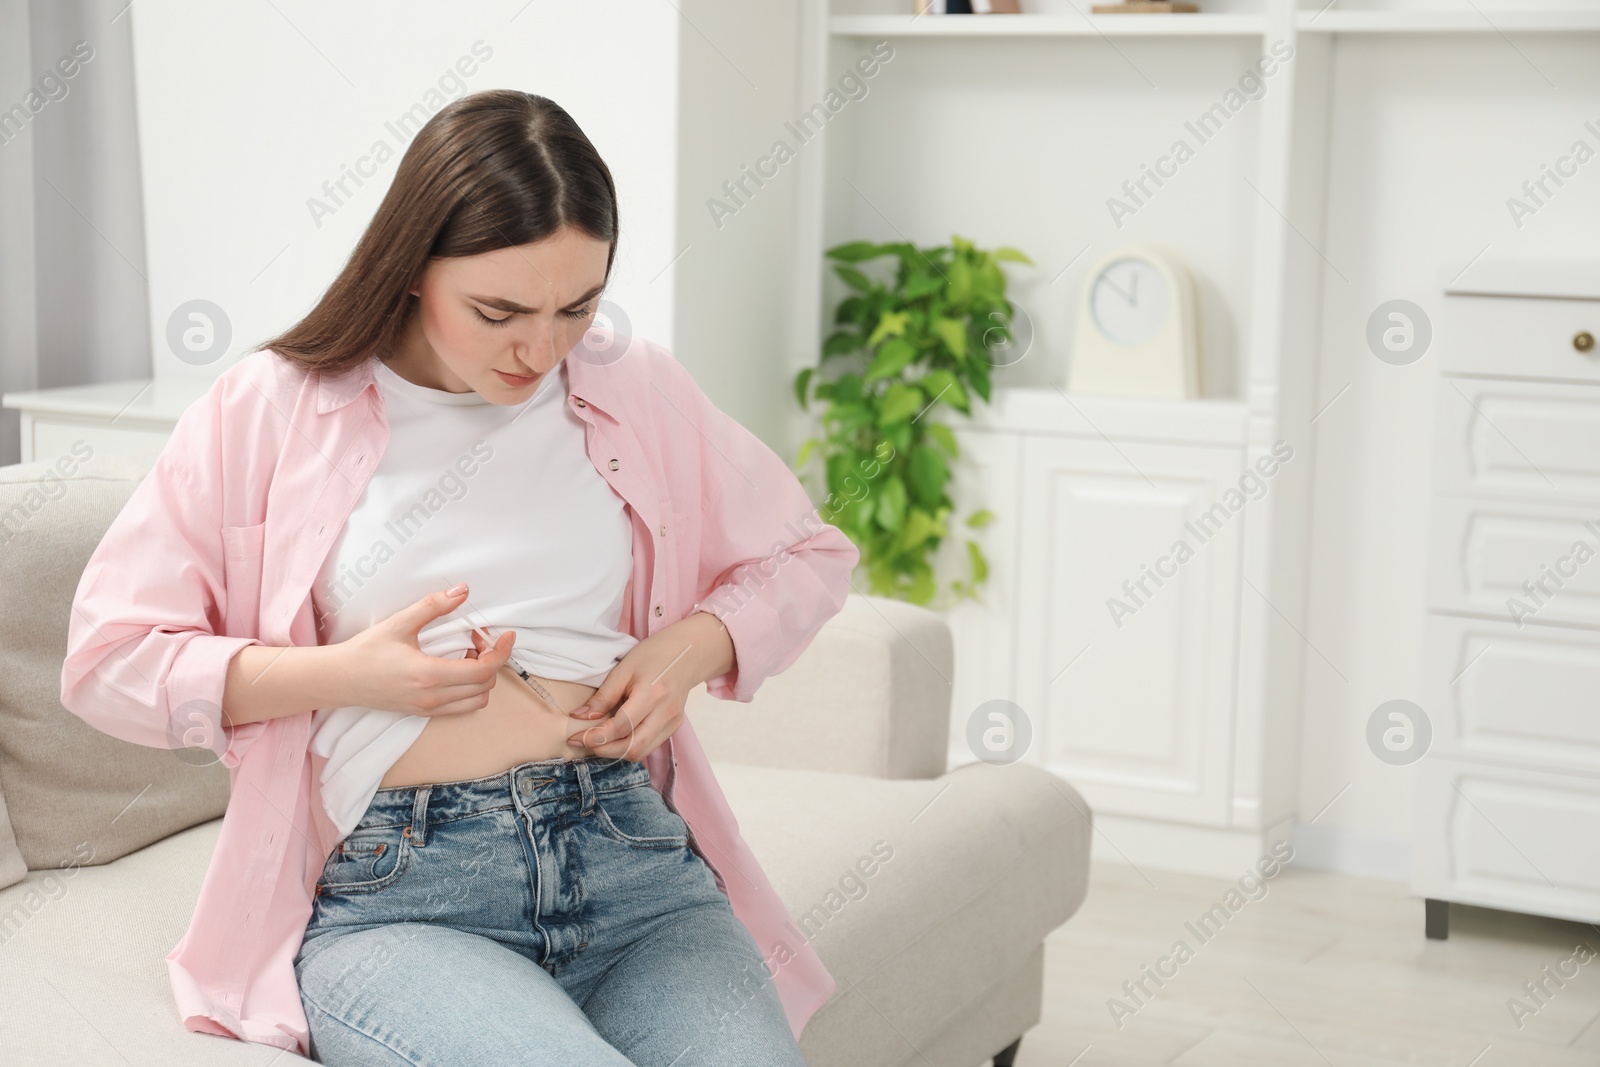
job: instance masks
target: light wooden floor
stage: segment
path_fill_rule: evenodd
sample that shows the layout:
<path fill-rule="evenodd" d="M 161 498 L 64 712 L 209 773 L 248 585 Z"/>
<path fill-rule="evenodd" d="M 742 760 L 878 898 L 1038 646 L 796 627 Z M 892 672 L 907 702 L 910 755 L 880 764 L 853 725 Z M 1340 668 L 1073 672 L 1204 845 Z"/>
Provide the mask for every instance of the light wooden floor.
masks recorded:
<path fill-rule="evenodd" d="M 1600 955 L 1583 965 L 1545 1004 L 1518 1029 L 1506 1000 L 1516 995 L 1536 1007 L 1520 987 L 1567 958 L 1581 941 L 1600 954 L 1600 931 L 1593 926 L 1453 905 L 1449 940 L 1428 942 L 1423 935 L 1423 904 L 1404 885 L 1289 868 L 1267 882 L 1267 896 L 1244 905 L 1212 939 L 1203 943 L 1185 925 L 1222 900 L 1230 882 L 1097 863 L 1084 907 L 1047 941 L 1043 1018 L 1023 1039 L 1016 1067 L 1105 1067 L 1126 1065 L 1320 1067 L 1522 1067 L 1597 1067 L 1600 1063 Z M 1113 995 L 1134 1006 L 1121 989 L 1182 939 L 1195 953 L 1161 988 L 1145 979 L 1154 995 L 1118 1028 L 1106 1003 Z"/>

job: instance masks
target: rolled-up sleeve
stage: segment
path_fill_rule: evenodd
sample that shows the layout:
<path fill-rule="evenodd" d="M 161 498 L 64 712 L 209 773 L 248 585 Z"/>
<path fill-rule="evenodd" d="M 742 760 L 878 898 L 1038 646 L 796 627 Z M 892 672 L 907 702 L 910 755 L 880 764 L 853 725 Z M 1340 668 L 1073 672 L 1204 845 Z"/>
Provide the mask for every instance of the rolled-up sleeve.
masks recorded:
<path fill-rule="evenodd" d="M 252 722 L 231 730 L 222 727 L 221 708 L 228 661 L 242 646 L 259 642 L 255 637 L 223 635 L 227 603 L 222 536 L 222 411 L 225 383 L 220 381 L 180 416 L 166 445 L 103 536 L 84 569 L 74 596 L 61 675 L 61 704 L 101 732 L 143 746 L 167 748 L 206 746 L 231 766 L 236 765 L 231 742 L 261 728 Z"/>
<path fill-rule="evenodd" d="M 760 438 L 715 406 L 682 371 L 686 404 L 692 405 L 700 438 L 704 490 L 695 611 L 704 610 L 718 617 L 729 631 L 735 650 L 735 668 L 705 683 L 712 697 L 750 702 L 764 680 L 791 667 L 827 621 L 841 610 L 851 589 L 850 576 L 859 560 L 859 549 L 840 529 L 823 521 L 794 472 Z"/>

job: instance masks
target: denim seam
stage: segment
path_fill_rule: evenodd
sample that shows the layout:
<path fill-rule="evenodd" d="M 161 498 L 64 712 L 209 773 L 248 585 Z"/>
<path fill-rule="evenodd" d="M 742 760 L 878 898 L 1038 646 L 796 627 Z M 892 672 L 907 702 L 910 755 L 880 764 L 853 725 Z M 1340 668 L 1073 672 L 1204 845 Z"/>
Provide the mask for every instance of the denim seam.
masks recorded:
<path fill-rule="evenodd" d="M 421 1062 L 397 1048 L 388 1041 L 349 1022 L 328 1010 L 313 998 L 302 991 L 302 998 L 304 1002 L 337 1024 L 347 1029 L 381 1045 L 398 1057 L 415 1067 L 423 1067 Z"/>

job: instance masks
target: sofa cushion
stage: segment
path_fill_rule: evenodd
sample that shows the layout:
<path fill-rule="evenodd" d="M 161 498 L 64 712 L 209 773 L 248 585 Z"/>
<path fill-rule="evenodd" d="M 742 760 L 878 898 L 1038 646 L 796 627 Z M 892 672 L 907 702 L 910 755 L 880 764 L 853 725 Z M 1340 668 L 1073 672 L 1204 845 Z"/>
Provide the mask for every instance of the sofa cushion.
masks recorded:
<path fill-rule="evenodd" d="M 178 1018 L 164 958 L 186 930 L 222 822 L 215 818 L 106 865 L 68 870 L 35 870 L 0 895 L 0 995 L 7 1007 L 0 1015 L 0 1061 L 10 1064 L 78 1063 L 190 1065 L 245 1064 L 282 1066 L 313 1062 L 272 1047 L 186 1031 Z"/>
<path fill-rule="evenodd" d="M 210 751 L 177 747 L 171 750 L 134 745 L 99 732 L 60 705 L 60 687 L 68 621 L 78 582 L 90 556 L 142 477 L 145 468 L 95 456 L 92 474 L 69 454 L 55 460 L 0 467 L 0 629 L 0 780 L 10 832 L 0 825 L 0 886 L 14 883 L 23 865 L 34 870 L 106 863 L 188 827 L 217 818 L 225 809 L 229 792 L 229 773 Z"/>

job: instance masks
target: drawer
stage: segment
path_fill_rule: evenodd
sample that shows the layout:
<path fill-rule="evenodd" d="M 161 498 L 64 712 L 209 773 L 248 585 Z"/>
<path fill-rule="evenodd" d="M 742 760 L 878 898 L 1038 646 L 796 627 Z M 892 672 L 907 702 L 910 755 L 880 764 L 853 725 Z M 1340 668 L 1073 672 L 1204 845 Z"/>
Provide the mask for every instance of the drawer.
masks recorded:
<path fill-rule="evenodd" d="M 1588 385 L 1445 376 L 1440 377 L 1436 393 L 1434 471 L 1435 491 L 1444 494 L 1600 505 L 1600 384 Z"/>
<path fill-rule="evenodd" d="M 1574 346 L 1574 337 L 1583 331 L 1600 338 L 1600 301 L 1590 300 L 1446 295 L 1439 332 L 1440 368 L 1446 372 L 1592 382 L 1600 381 L 1600 346 L 1581 353 Z"/>
<path fill-rule="evenodd" d="M 1600 776 L 1600 660 L 1600 632 L 1566 627 L 1525 625 L 1519 629 L 1515 623 L 1433 614 L 1426 619 L 1422 687 L 1422 704 L 1433 725 L 1432 751 L 1449 758 Z"/>
<path fill-rule="evenodd" d="M 135 464 L 148 472 L 170 437 L 173 427 L 132 423 L 115 425 L 103 420 L 73 419 L 25 414 L 22 420 L 22 460 L 51 462 L 62 456 L 82 457 L 86 446 L 93 454 L 81 461 L 83 470 L 93 471 L 99 461 L 110 460 Z"/>
<path fill-rule="evenodd" d="M 1490 767 L 1428 755 L 1417 766 L 1412 891 L 1418 895 L 1588 922 L 1600 920 L 1600 836 L 1600 780 L 1588 777 Z"/>
<path fill-rule="evenodd" d="M 1435 497 L 1432 504 L 1427 605 L 1434 611 L 1465 612 L 1512 622 L 1600 627 L 1600 508 L 1481 500 L 1469 498 Z"/>

